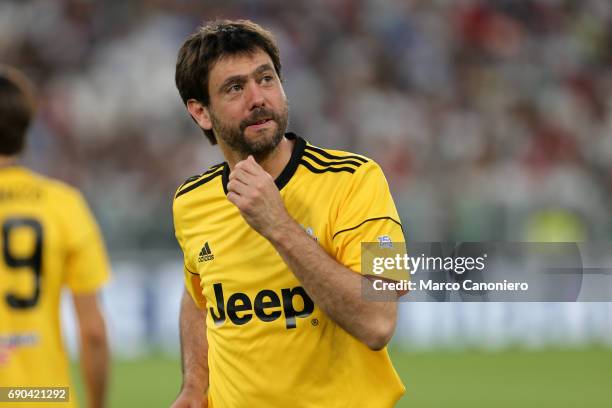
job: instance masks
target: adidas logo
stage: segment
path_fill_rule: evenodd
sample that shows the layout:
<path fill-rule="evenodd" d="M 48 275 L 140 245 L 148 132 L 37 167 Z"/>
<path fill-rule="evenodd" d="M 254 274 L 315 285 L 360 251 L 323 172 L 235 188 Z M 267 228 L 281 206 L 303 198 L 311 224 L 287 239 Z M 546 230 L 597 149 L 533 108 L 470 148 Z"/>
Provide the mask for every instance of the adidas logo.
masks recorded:
<path fill-rule="evenodd" d="M 198 262 L 209 261 L 214 259 L 214 255 L 213 255 L 208 242 L 206 242 L 199 253 Z"/>

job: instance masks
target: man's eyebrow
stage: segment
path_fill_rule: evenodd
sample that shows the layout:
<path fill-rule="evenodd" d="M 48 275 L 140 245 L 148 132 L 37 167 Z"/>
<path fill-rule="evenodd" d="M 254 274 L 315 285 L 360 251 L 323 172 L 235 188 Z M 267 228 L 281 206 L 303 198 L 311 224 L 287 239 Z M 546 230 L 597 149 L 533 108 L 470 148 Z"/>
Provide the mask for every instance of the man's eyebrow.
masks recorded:
<path fill-rule="evenodd" d="M 245 75 L 234 75 L 229 77 L 220 85 L 219 90 L 221 92 L 230 84 L 235 82 L 238 83 L 242 83 L 246 82 L 247 76 Z M 250 75 L 259 75 L 267 71 L 274 71 L 274 69 L 268 62 L 257 67 Z"/>
<path fill-rule="evenodd" d="M 274 70 L 272 66 L 268 63 L 265 63 L 256 68 L 253 72 L 254 75 L 260 74 L 266 71 L 272 71 Z"/>
<path fill-rule="evenodd" d="M 245 75 L 235 75 L 228 77 L 219 87 L 219 91 L 222 92 L 226 87 L 232 83 L 236 82 L 237 83 L 242 83 L 246 82 L 247 76 Z"/>

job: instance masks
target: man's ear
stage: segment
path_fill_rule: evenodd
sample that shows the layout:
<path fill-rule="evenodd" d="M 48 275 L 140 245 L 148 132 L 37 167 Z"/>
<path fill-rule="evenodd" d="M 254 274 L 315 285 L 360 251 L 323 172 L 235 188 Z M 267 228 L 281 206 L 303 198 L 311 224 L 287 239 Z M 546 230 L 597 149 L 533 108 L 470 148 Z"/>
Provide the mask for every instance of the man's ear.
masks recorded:
<path fill-rule="evenodd" d="M 187 102 L 187 109 L 194 120 L 203 130 L 208 130 L 212 129 L 212 122 L 210 116 L 209 109 L 200 102 L 195 99 L 189 99 Z"/>

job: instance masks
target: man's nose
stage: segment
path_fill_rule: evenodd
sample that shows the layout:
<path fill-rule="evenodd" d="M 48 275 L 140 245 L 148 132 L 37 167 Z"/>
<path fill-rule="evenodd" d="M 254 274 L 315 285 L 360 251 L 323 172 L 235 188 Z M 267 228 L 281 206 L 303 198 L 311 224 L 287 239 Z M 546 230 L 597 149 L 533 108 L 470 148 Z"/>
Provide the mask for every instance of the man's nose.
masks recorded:
<path fill-rule="evenodd" d="M 252 109 L 256 107 L 260 107 L 265 105 L 265 100 L 263 92 L 259 84 L 255 81 L 250 81 L 247 86 L 248 98 L 249 108 Z"/>

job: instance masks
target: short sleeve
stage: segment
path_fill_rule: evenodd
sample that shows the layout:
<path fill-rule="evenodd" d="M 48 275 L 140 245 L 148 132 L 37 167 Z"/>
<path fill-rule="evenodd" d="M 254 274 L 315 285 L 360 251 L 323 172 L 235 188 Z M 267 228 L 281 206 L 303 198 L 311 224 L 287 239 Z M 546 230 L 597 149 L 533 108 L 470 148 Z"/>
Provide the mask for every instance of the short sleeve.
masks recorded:
<path fill-rule="evenodd" d="M 180 208 L 178 208 L 175 201 L 173 212 L 175 236 L 183 254 L 183 271 L 185 287 L 195 303 L 200 309 L 204 309 L 206 306 L 206 301 L 202 291 L 199 274 L 197 273 L 197 269 L 193 263 L 192 259 L 189 254 L 179 221 L 180 213 Z"/>
<path fill-rule="evenodd" d="M 82 294 L 96 292 L 110 279 L 110 266 L 105 246 L 98 226 L 86 202 L 80 193 L 75 191 L 70 202 L 71 211 L 66 211 L 70 218 L 67 222 L 66 233 L 67 252 L 65 282 L 72 292 Z"/>
<path fill-rule="evenodd" d="M 198 308 L 203 309 L 206 307 L 206 301 L 203 295 L 201 286 L 200 281 L 200 276 L 189 271 L 188 269 L 184 268 L 184 276 L 185 286 L 188 292 L 194 301 Z"/>
<path fill-rule="evenodd" d="M 372 160 L 359 167 L 352 177 L 351 181 L 345 190 L 338 205 L 337 216 L 332 228 L 332 242 L 335 258 L 342 264 L 354 271 L 361 273 L 361 242 L 379 242 L 386 245 L 398 242 L 403 244 L 404 238 L 401 223 L 386 180 L 381 168 Z"/>

